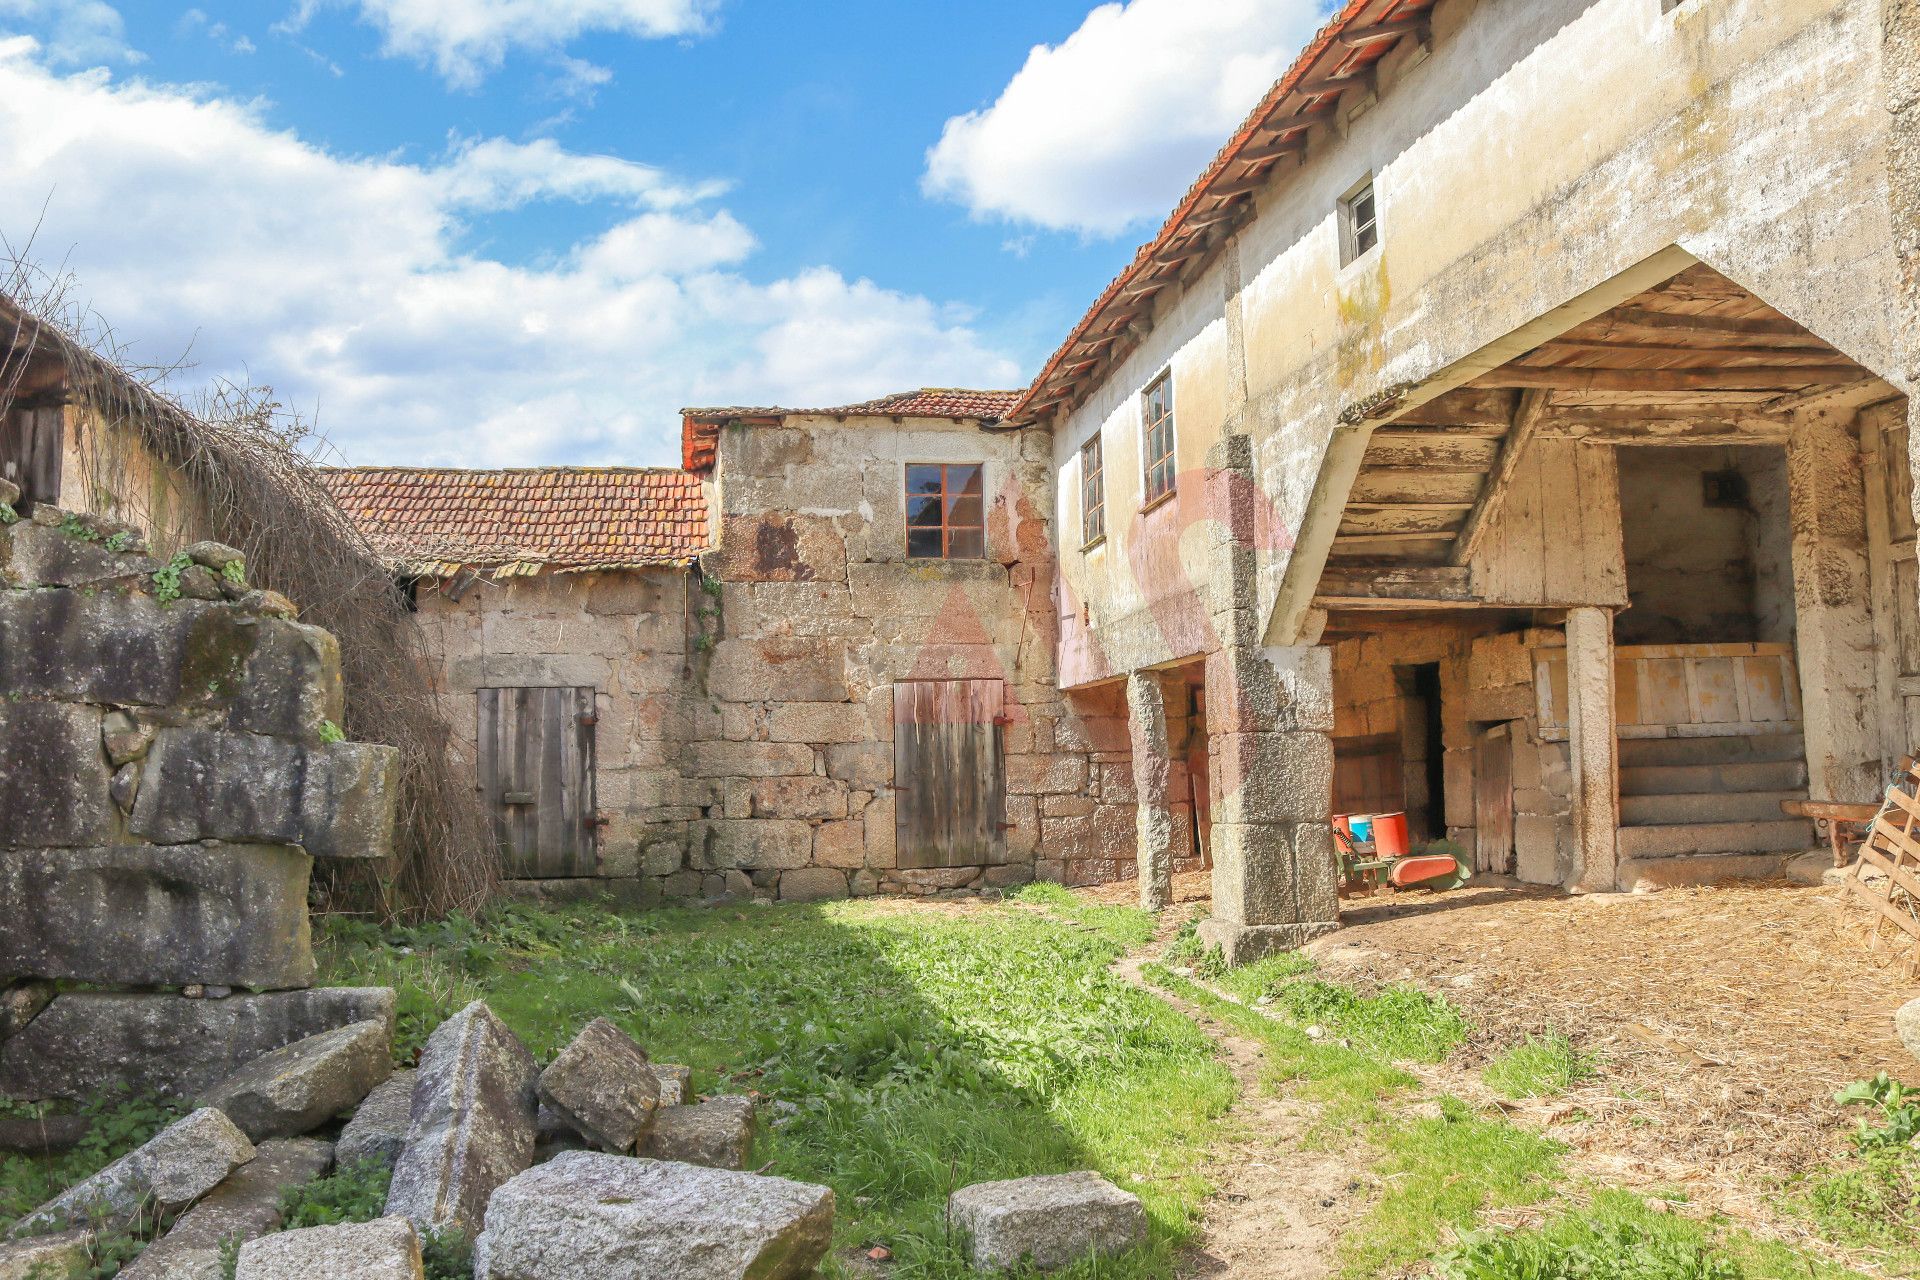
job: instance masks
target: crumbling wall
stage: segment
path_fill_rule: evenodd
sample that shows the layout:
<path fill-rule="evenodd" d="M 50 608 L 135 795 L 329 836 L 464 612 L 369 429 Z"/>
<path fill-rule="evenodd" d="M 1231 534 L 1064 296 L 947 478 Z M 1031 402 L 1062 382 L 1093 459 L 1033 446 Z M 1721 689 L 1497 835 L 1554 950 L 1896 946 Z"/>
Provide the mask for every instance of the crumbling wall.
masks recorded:
<path fill-rule="evenodd" d="M 0 921 L 0 1096 L 77 1097 L 109 1083 L 187 1093 L 260 1052 L 340 1023 L 391 1014 L 391 993 L 306 992 L 315 970 L 309 942 L 308 882 L 315 858 L 378 860 L 392 856 L 395 750 L 338 740 L 344 705 L 337 645 L 329 633 L 297 623 L 286 598 L 249 587 L 237 551 L 207 542 L 162 561 L 134 528 L 40 504 L 27 522 L 0 505 Z"/>

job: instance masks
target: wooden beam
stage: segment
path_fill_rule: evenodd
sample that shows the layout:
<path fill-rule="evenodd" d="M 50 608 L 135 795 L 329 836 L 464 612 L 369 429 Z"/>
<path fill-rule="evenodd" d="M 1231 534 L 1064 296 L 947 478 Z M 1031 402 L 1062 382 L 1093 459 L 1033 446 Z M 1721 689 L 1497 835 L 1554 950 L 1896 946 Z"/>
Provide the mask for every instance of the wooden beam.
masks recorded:
<path fill-rule="evenodd" d="M 1654 311 L 1621 306 L 1605 313 L 1595 323 L 1610 320 L 1617 323 L 1652 329 L 1738 337 L 1752 336 L 1811 337 L 1809 331 L 1789 320 L 1766 318 L 1733 318 Z"/>
<path fill-rule="evenodd" d="M 1475 385 L 1484 388 L 1539 388 L 1580 391 L 1786 390 L 1821 383 L 1854 383 L 1872 376 L 1854 367 L 1771 367 L 1703 369 L 1586 369 L 1561 366 L 1549 368 L 1507 365 L 1476 380 Z"/>
<path fill-rule="evenodd" d="M 1396 40 L 1405 35 L 1414 35 L 1424 38 L 1430 27 L 1430 14 L 1423 14 L 1418 17 L 1381 22 L 1367 27 L 1348 30 L 1336 38 L 1338 43 L 1349 48 L 1357 48 L 1387 40 Z"/>
<path fill-rule="evenodd" d="M 1515 410 L 1511 429 L 1486 486 L 1455 541 L 1449 560 L 1455 567 L 1468 565 L 1491 523 L 1503 504 L 1521 455 L 1543 418 L 1547 407 L 1547 396 L 1543 391 L 1529 390 L 1523 393 Z"/>
<path fill-rule="evenodd" d="M 1470 573 L 1464 566 L 1405 566 L 1355 571 L 1332 566 L 1323 572 L 1316 595 L 1321 596 L 1379 601 L 1422 601 L 1462 603 L 1471 598 Z"/>
<path fill-rule="evenodd" d="M 1225 198 L 1250 193 L 1267 185 L 1270 175 L 1261 173 L 1232 181 L 1217 183 L 1207 189 L 1214 196 Z"/>
<path fill-rule="evenodd" d="M 1704 346 L 1665 342 L 1639 342 L 1628 339 L 1582 339 L 1561 337 L 1549 341 L 1521 359 L 1559 352 L 1616 352 L 1633 355 L 1686 357 L 1804 359 L 1827 363 L 1851 363 L 1848 358 L 1824 346 L 1740 345 Z"/>
<path fill-rule="evenodd" d="M 1304 154 L 1306 150 L 1306 138 L 1297 130 L 1276 141 L 1248 146 L 1234 158 L 1239 162 L 1257 162 L 1297 153 Z"/>

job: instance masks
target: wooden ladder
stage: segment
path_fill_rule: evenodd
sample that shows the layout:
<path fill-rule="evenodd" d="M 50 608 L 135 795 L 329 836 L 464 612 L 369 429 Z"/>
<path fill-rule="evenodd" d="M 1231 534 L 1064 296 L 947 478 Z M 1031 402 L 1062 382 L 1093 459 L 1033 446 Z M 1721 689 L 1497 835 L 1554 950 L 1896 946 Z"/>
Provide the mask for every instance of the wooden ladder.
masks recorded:
<path fill-rule="evenodd" d="M 1887 788 L 1886 799 L 1844 881 L 1845 901 L 1861 905 L 1871 913 L 1870 948 L 1877 953 L 1885 937 L 1908 977 L 1920 972 L 1920 836 L 1915 829 L 1920 823 L 1920 769 L 1911 758 L 1903 762 L 1903 774 Z M 1894 926 L 1890 938 L 1884 934 L 1887 925 Z"/>

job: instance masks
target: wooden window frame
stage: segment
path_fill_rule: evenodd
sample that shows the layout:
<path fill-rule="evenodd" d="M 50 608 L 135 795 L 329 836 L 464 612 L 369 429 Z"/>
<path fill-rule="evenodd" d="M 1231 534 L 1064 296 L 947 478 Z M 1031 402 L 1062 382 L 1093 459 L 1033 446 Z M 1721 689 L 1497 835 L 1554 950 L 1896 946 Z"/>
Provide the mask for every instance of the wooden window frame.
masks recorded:
<path fill-rule="evenodd" d="M 1088 550 L 1104 542 L 1106 535 L 1104 516 L 1104 467 L 1102 438 L 1097 430 L 1079 449 L 1080 473 L 1082 549 Z"/>
<path fill-rule="evenodd" d="M 982 462 L 907 462 L 901 472 L 903 503 L 903 550 L 907 559 L 926 562 L 937 561 L 982 560 L 987 558 L 986 533 L 986 464 Z M 915 494 L 909 486 L 914 468 L 939 468 L 941 486 L 938 495 L 940 520 L 938 525 L 912 524 L 910 508 L 913 498 L 933 495 Z M 950 495 L 964 496 L 964 489 L 949 489 L 949 474 L 956 469 L 970 469 L 979 472 L 980 519 L 978 523 L 952 523 Z M 941 552 L 937 555 L 916 554 L 913 548 L 913 532 L 937 527 L 940 531 Z M 978 533 L 980 541 L 979 553 L 954 553 L 953 546 L 955 533 Z"/>
<path fill-rule="evenodd" d="M 1177 446 L 1175 392 L 1172 370 L 1167 368 L 1150 380 L 1140 393 L 1143 500 L 1142 510 L 1149 510 L 1172 498 L 1177 488 Z M 1155 417 L 1153 410 L 1155 392 L 1165 388 L 1164 411 Z M 1164 426 L 1163 447 L 1154 442 Z"/>
<path fill-rule="evenodd" d="M 1378 191 L 1374 176 L 1370 174 L 1341 197 L 1339 204 L 1339 221 L 1342 267 L 1348 266 L 1377 249 L 1381 241 Z M 1363 217 L 1362 203 L 1366 206 Z"/>

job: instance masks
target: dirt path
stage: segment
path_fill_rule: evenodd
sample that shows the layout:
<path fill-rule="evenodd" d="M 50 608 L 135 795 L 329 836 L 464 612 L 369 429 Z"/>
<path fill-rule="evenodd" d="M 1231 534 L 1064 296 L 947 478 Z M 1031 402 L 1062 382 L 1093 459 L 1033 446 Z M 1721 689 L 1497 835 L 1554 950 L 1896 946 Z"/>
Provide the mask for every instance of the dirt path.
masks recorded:
<path fill-rule="evenodd" d="M 1150 957 L 1135 955 L 1117 962 L 1114 972 L 1124 980 L 1170 1004 L 1199 1025 L 1216 1044 L 1239 1085 L 1239 1098 L 1230 1115 L 1229 1139 L 1213 1148 L 1208 1175 L 1219 1189 L 1209 1203 L 1201 1241 L 1182 1258 L 1182 1277 L 1230 1276 L 1238 1280 L 1315 1280 L 1333 1274 L 1333 1248 L 1344 1228 L 1362 1212 L 1371 1187 L 1352 1162 L 1335 1152 L 1310 1148 L 1304 1139 L 1314 1117 L 1311 1107 L 1271 1091 L 1264 1082 L 1266 1060 L 1263 1048 L 1199 1007 L 1147 982 L 1140 971 Z"/>

